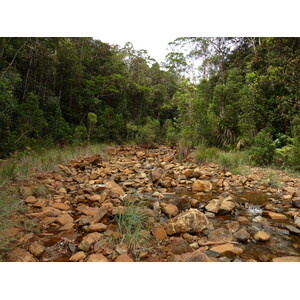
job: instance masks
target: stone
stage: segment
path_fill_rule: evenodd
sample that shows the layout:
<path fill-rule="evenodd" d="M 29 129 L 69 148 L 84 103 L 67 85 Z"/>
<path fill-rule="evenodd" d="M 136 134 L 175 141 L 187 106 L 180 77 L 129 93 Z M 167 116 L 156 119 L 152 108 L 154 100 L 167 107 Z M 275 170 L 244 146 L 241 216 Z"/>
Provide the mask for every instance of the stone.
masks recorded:
<path fill-rule="evenodd" d="M 163 174 L 162 170 L 158 169 L 154 169 L 150 171 L 150 177 L 152 182 L 155 182 L 159 180 L 159 178 L 160 180 Z"/>
<path fill-rule="evenodd" d="M 102 232 L 106 230 L 107 226 L 105 224 L 101 223 L 94 223 L 96 224 L 89 225 L 87 229 L 88 232 Z"/>
<path fill-rule="evenodd" d="M 287 256 L 283 257 L 277 257 L 272 259 L 272 262 L 300 262 L 300 256 Z"/>
<path fill-rule="evenodd" d="M 191 208 L 191 203 L 189 198 L 187 197 L 181 197 L 176 204 L 177 208 L 182 211 L 186 210 Z"/>
<path fill-rule="evenodd" d="M 209 241 L 218 242 L 228 242 L 232 241 L 232 236 L 228 229 L 224 228 L 219 228 L 215 230 L 214 230 L 209 233 L 208 238 Z"/>
<path fill-rule="evenodd" d="M 193 171 L 192 177 L 199 178 L 201 175 L 201 171 L 199 167 L 196 167 Z"/>
<path fill-rule="evenodd" d="M 168 217 L 169 218 L 175 217 L 178 213 L 178 209 L 175 205 L 171 204 L 167 204 L 162 207 L 162 210 Z"/>
<path fill-rule="evenodd" d="M 247 217 L 241 216 L 239 217 L 238 217 L 237 221 L 242 224 L 248 223 L 249 221 Z"/>
<path fill-rule="evenodd" d="M 188 178 L 192 177 L 193 173 L 193 170 L 191 169 L 187 169 L 183 171 L 183 175 L 187 178 Z"/>
<path fill-rule="evenodd" d="M 37 261 L 35 257 L 30 253 L 24 249 L 22 248 L 17 248 L 8 253 L 8 254 L 6 257 L 5 261 L 10 262 L 35 262 Z"/>
<path fill-rule="evenodd" d="M 102 239 L 100 240 L 94 244 L 94 252 L 102 252 L 103 250 L 107 245 L 107 241 L 106 239 Z"/>
<path fill-rule="evenodd" d="M 237 221 L 233 221 L 229 223 L 228 223 L 225 225 L 229 231 L 229 232 L 234 233 L 239 230 L 240 226 L 240 223 Z"/>
<path fill-rule="evenodd" d="M 78 252 L 71 256 L 69 260 L 72 262 L 74 262 L 85 261 L 83 260 L 87 257 L 86 256 L 85 252 L 81 251 Z"/>
<path fill-rule="evenodd" d="M 23 201 L 28 204 L 32 204 L 38 201 L 38 199 L 34 196 L 29 196 Z"/>
<path fill-rule="evenodd" d="M 297 208 L 300 208 L 300 199 L 298 196 L 296 199 L 295 197 L 292 201 L 292 205 Z"/>
<path fill-rule="evenodd" d="M 83 238 L 79 245 L 78 244 L 78 249 L 82 250 L 86 252 L 88 252 L 91 248 L 92 245 L 99 241 L 102 236 L 103 235 L 97 232 L 93 232 L 95 233 L 91 233 L 84 237 Z"/>
<path fill-rule="evenodd" d="M 229 253 L 230 254 L 239 255 L 243 253 L 243 249 L 235 246 L 231 244 L 228 243 L 228 244 L 221 245 L 212 247 L 210 250 L 221 254 Z"/>
<path fill-rule="evenodd" d="M 211 191 L 212 189 L 212 185 L 210 181 L 204 180 L 195 180 L 195 181 L 192 186 L 192 191 L 194 192 L 198 192 Z"/>
<path fill-rule="evenodd" d="M 159 240 L 165 240 L 163 239 L 167 238 L 167 234 L 164 228 L 159 223 L 155 223 L 153 227 L 151 233 L 152 231 L 152 233 L 158 241 Z"/>
<path fill-rule="evenodd" d="M 272 219 L 273 220 L 285 220 L 288 218 L 283 214 L 277 213 L 270 211 L 264 211 L 263 214 L 264 215 Z"/>
<path fill-rule="evenodd" d="M 93 254 L 89 255 L 86 261 L 89 262 L 108 262 L 108 260 L 104 255 L 100 253 L 95 253 L 97 254 Z"/>
<path fill-rule="evenodd" d="M 134 262 L 134 261 L 131 257 L 126 254 L 120 254 L 122 255 L 118 255 L 115 259 L 114 262 Z"/>
<path fill-rule="evenodd" d="M 53 207 L 61 210 L 69 210 L 70 208 L 70 206 L 64 203 L 57 202 L 53 204 Z"/>
<path fill-rule="evenodd" d="M 254 234 L 254 239 L 257 241 L 266 241 L 270 239 L 270 235 L 267 233 L 263 231 L 259 231 Z"/>
<path fill-rule="evenodd" d="M 238 241 L 242 242 L 246 242 L 250 237 L 250 234 L 248 232 L 245 228 L 242 228 L 239 230 L 235 233 L 234 232 L 234 236 Z"/>
<path fill-rule="evenodd" d="M 182 253 L 184 254 L 178 255 L 172 255 L 168 257 L 167 261 L 172 262 L 209 262 L 210 260 L 206 254 L 204 253 L 199 249 L 192 252 Z"/>
<path fill-rule="evenodd" d="M 191 232 L 189 233 L 196 232 L 200 232 L 204 229 L 206 228 L 209 223 L 208 219 L 207 218 L 203 213 L 196 209 L 191 208 L 191 209 L 181 213 L 174 218 L 169 220 L 166 225 L 166 230 L 167 234 L 171 235 L 173 234 Z"/>
<path fill-rule="evenodd" d="M 45 250 L 46 248 L 38 242 L 36 241 L 32 243 L 29 247 L 29 252 L 35 256 L 35 257 L 39 257 Z"/>
<path fill-rule="evenodd" d="M 221 202 L 221 200 L 219 199 L 214 199 L 210 201 L 205 207 L 206 210 L 213 213 L 218 213 Z"/>
<path fill-rule="evenodd" d="M 63 226 L 58 230 L 60 231 L 67 231 L 73 229 L 74 225 L 74 224 L 75 223 L 72 222 L 68 223 Z"/>
<path fill-rule="evenodd" d="M 177 237 L 175 237 L 172 241 L 171 243 L 170 250 L 173 254 L 180 254 L 178 255 L 188 252 L 192 252 L 193 250 L 193 249 L 184 239 Z M 198 244 L 197 245 L 198 247 Z"/>
<path fill-rule="evenodd" d="M 61 211 L 55 208 L 51 207 L 43 207 L 42 210 L 42 214 L 40 214 L 44 217 L 55 217 L 61 215 Z"/>
<path fill-rule="evenodd" d="M 300 229 L 299 229 L 294 226 L 290 225 L 286 225 L 285 227 L 292 233 L 296 234 L 300 234 Z"/>
<path fill-rule="evenodd" d="M 108 210 L 113 208 L 113 207 L 112 203 L 106 203 L 104 204 L 99 208 L 97 212 L 93 217 L 90 222 L 91 225 L 98 223 L 99 223 L 100 220 L 107 214 Z"/>
<path fill-rule="evenodd" d="M 74 221 L 74 220 L 68 213 L 65 213 L 61 214 L 61 215 L 57 217 L 57 222 L 61 224 L 62 225 L 66 225 L 68 223 L 73 223 Z"/>
<path fill-rule="evenodd" d="M 127 254 L 128 248 L 128 246 L 124 243 L 116 245 L 115 249 L 116 251 L 119 255 L 126 254 Z"/>
<path fill-rule="evenodd" d="M 112 192 L 118 195 L 119 196 L 121 196 L 125 195 L 125 192 L 122 187 L 115 182 L 113 181 L 109 181 L 106 183 L 106 187 L 112 191 L 110 192 Z"/>
<path fill-rule="evenodd" d="M 233 198 L 229 197 L 225 199 L 221 202 L 219 209 L 219 212 L 224 213 L 230 212 L 230 211 L 234 209 L 236 205 L 232 199 Z"/>

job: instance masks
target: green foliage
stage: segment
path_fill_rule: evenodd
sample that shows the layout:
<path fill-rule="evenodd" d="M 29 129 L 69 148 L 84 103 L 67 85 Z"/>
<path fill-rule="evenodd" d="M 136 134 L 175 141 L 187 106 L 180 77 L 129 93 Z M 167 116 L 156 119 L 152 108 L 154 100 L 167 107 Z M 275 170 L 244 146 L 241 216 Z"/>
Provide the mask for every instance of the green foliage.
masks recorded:
<path fill-rule="evenodd" d="M 257 165 L 267 165 L 271 163 L 275 154 L 275 147 L 272 138 L 270 134 L 267 130 L 263 129 L 257 135 L 254 140 L 254 144 L 252 148 L 251 149 L 251 160 Z"/>
<path fill-rule="evenodd" d="M 86 127 L 83 125 L 79 125 L 75 127 L 74 133 L 73 135 L 74 139 L 78 144 L 82 144 L 87 141 L 88 136 L 88 132 Z"/>
<path fill-rule="evenodd" d="M 154 144 L 159 142 L 161 138 L 161 129 L 160 125 L 159 120 L 155 119 L 151 119 L 150 117 L 147 117 L 145 125 L 141 126 L 139 126 L 137 136 L 137 142 L 141 144 Z"/>
<path fill-rule="evenodd" d="M 193 155 L 196 162 L 201 163 L 207 163 L 216 161 L 220 154 L 220 150 L 214 147 L 209 148 L 204 146 L 205 145 L 198 145 Z"/>

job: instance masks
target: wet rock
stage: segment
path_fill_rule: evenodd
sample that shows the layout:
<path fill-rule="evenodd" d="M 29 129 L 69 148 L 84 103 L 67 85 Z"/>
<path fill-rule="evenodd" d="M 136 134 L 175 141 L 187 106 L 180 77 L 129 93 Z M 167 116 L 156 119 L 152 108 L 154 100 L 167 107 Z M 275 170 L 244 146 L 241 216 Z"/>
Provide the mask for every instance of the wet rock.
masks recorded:
<path fill-rule="evenodd" d="M 232 236 L 228 229 L 224 228 L 219 228 L 215 230 L 214 230 L 209 233 L 208 238 L 209 241 L 218 242 L 230 242 L 232 240 Z"/>
<path fill-rule="evenodd" d="M 162 210 L 168 217 L 169 218 L 175 217 L 178 213 L 178 209 L 175 205 L 171 204 L 167 204 L 162 206 Z"/>
<path fill-rule="evenodd" d="M 292 205 L 297 208 L 300 208 L 300 197 L 296 197 L 298 198 L 294 198 L 292 201 Z"/>
<path fill-rule="evenodd" d="M 183 211 L 191 208 L 191 206 L 190 199 L 187 197 L 181 197 L 177 203 L 176 202 L 176 206 L 177 206 L 179 210 Z"/>
<path fill-rule="evenodd" d="M 286 225 L 285 227 L 292 233 L 296 234 L 300 234 L 300 229 L 297 228 L 291 225 Z"/>
<path fill-rule="evenodd" d="M 108 260 L 104 255 L 100 253 L 95 253 L 97 254 L 93 254 L 89 255 L 86 261 L 89 262 L 108 262 Z"/>
<path fill-rule="evenodd" d="M 185 253 L 180 255 L 172 255 L 168 257 L 167 261 L 172 262 L 208 262 L 210 261 L 207 255 L 204 253 L 199 249 L 192 252 Z"/>
<path fill-rule="evenodd" d="M 238 217 L 237 221 L 242 224 L 245 224 L 249 222 L 248 218 L 243 216 L 239 216 L 241 217 Z"/>
<path fill-rule="evenodd" d="M 212 185 L 210 181 L 204 180 L 197 180 L 193 183 L 192 187 L 192 191 L 194 192 L 198 192 L 211 191 L 212 189 Z"/>
<path fill-rule="evenodd" d="M 85 257 L 86 259 L 86 255 L 85 252 L 81 251 L 78 252 L 72 256 L 71 256 L 69 260 L 72 262 L 77 262 L 82 261 L 80 262 L 84 261 Z"/>
<path fill-rule="evenodd" d="M 264 211 L 263 214 L 264 215 L 272 219 L 273 220 L 285 220 L 288 218 L 284 215 L 279 213 L 277 213 L 270 211 Z"/>
<path fill-rule="evenodd" d="M 153 227 L 151 233 L 152 231 L 152 233 L 158 241 L 159 240 L 165 240 L 163 239 L 167 238 L 167 234 L 164 228 L 159 223 L 155 223 Z"/>
<path fill-rule="evenodd" d="M 61 225 L 65 225 L 69 223 L 73 223 L 74 221 L 74 220 L 68 213 L 65 213 L 61 214 L 61 215 L 57 217 L 57 222 L 61 224 Z"/>
<path fill-rule="evenodd" d="M 87 227 L 87 231 L 90 232 L 102 232 L 106 230 L 107 226 L 105 224 L 101 223 L 97 223 L 90 225 Z"/>
<path fill-rule="evenodd" d="M 261 223 L 265 225 L 269 225 L 270 224 L 266 219 L 261 216 L 257 216 L 253 218 L 252 221 L 257 223 Z"/>
<path fill-rule="evenodd" d="M 45 250 L 46 248 L 38 242 L 36 241 L 32 243 L 29 247 L 29 252 L 35 256 L 35 257 L 39 257 Z"/>
<path fill-rule="evenodd" d="M 225 225 L 229 231 L 229 232 L 234 233 L 240 228 L 240 223 L 237 221 L 233 221 L 229 223 L 228 223 Z"/>
<path fill-rule="evenodd" d="M 250 237 L 250 234 L 248 232 L 245 228 L 243 228 L 239 230 L 235 233 L 234 232 L 234 236 L 238 241 L 242 242 L 246 242 Z"/>
<path fill-rule="evenodd" d="M 220 254 L 224 254 L 228 253 L 230 254 L 239 255 L 243 253 L 243 249 L 235 246 L 231 244 L 228 243 L 228 244 L 221 245 L 212 247 L 210 250 L 216 252 L 218 252 Z"/>
<path fill-rule="evenodd" d="M 209 222 L 206 216 L 202 213 L 196 209 L 190 209 L 188 210 L 179 214 L 179 215 L 174 218 L 169 220 L 166 225 L 166 232 L 170 235 L 178 233 L 195 232 L 200 232 L 207 227 L 207 226 Z"/>
<path fill-rule="evenodd" d="M 189 244 L 183 239 L 178 237 L 175 237 L 172 241 L 171 243 L 170 250 L 173 254 L 179 254 L 179 255 L 186 252 L 192 252 L 193 250 Z"/>
<path fill-rule="evenodd" d="M 300 256 L 287 256 L 283 257 L 277 257 L 272 259 L 272 262 L 300 262 Z"/>
<path fill-rule="evenodd" d="M 114 262 L 134 262 L 134 261 L 131 257 L 126 254 L 120 254 L 122 255 L 118 255 L 115 259 Z"/>
<path fill-rule="evenodd" d="M 30 253 L 24 249 L 22 248 L 17 248 L 8 253 L 8 254 L 6 257 L 6 261 L 9 262 L 35 262 L 37 261 L 35 257 Z"/>
<path fill-rule="evenodd" d="M 263 231 L 259 231 L 255 233 L 254 238 L 257 241 L 266 241 L 270 239 L 270 235 L 267 233 Z"/>

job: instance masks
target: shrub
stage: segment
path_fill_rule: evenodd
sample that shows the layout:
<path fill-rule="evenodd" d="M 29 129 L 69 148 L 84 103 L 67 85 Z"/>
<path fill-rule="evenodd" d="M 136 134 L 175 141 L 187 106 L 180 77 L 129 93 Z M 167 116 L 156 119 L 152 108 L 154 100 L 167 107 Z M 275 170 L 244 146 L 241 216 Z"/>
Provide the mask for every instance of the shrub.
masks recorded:
<path fill-rule="evenodd" d="M 145 125 L 143 126 L 139 126 L 137 136 L 137 142 L 141 144 L 153 144 L 159 142 L 161 139 L 161 130 L 159 120 L 155 119 L 152 119 L 148 117 Z"/>
<path fill-rule="evenodd" d="M 221 151 L 214 147 L 208 148 L 203 145 L 199 145 L 196 149 L 194 153 L 194 158 L 198 163 L 213 162 L 217 159 Z"/>
<path fill-rule="evenodd" d="M 271 135 L 266 131 L 268 130 L 262 129 L 257 135 L 254 140 L 254 145 L 251 149 L 251 160 L 257 165 L 267 165 L 271 163 L 275 154 L 275 146 L 272 139 Z"/>
<path fill-rule="evenodd" d="M 79 125 L 75 127 L 74 134 L 74 139 L 75 143 L 81 144 L 87 141 L 88 137 L 88 133 L 87 128 L 83 125 Z"/>

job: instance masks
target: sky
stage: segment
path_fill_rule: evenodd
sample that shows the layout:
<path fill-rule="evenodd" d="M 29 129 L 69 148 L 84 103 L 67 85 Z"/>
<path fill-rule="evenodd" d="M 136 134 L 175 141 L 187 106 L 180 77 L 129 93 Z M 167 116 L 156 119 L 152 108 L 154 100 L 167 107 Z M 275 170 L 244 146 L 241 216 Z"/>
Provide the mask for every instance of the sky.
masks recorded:
<path fill-rule="evenodd" d="M 139 50 L 143 49 L 147 50 L 149 56 L 155 59 L 158 63 L 162 62 L 167 54 L 168 43 L 176 39 L 172 35 L 162 36 L 152 37 L 154 38 L 136 36 L 132 35 L 127 37 L 120 36 L 116 36 L 105 34 L 101 35 L 97 35 L 92 37 L 94 38 L 110 44 L 117 44 L 122 47 L 127 42 L 131 42 L 133 45 L 135 50 Z"/>

